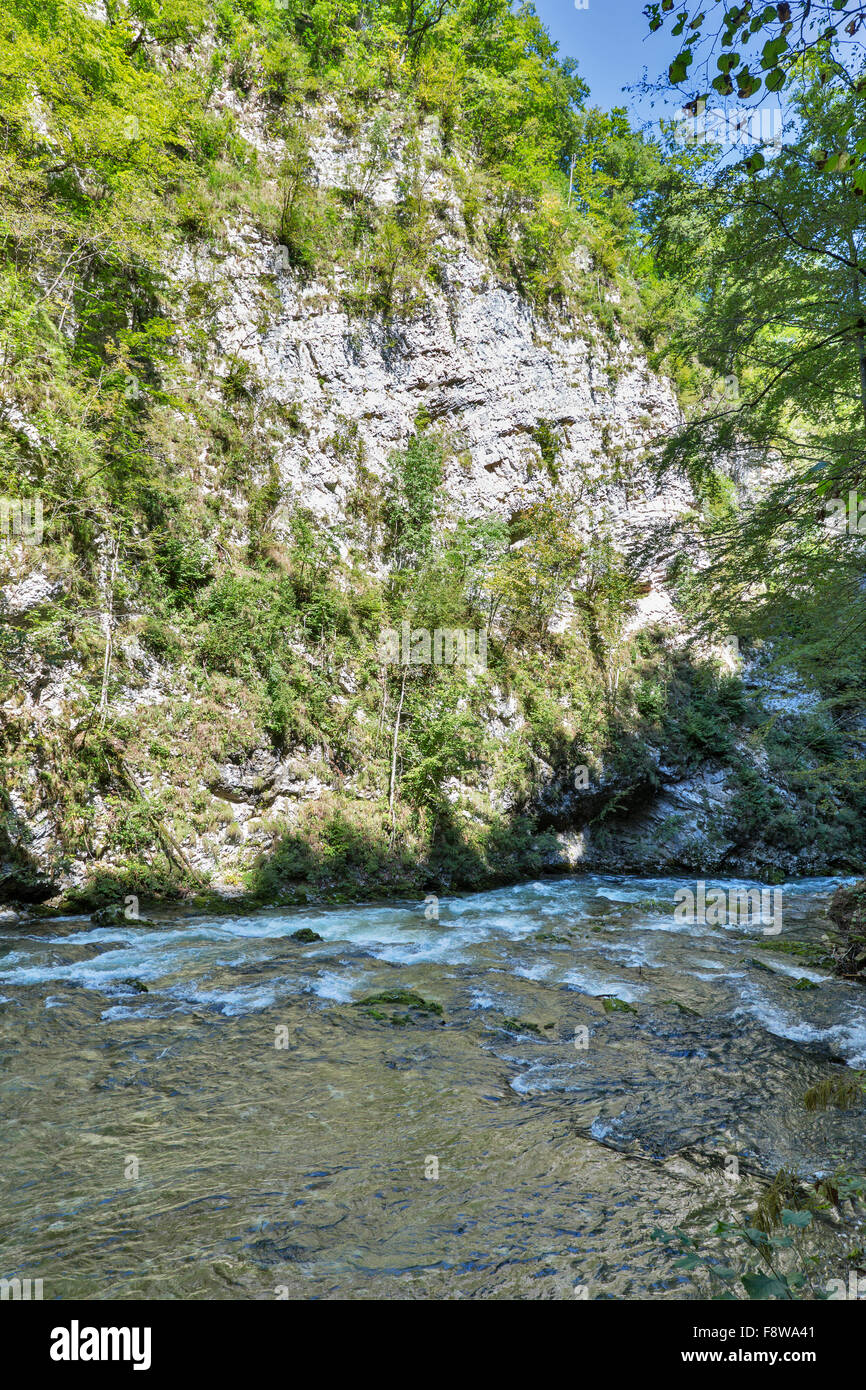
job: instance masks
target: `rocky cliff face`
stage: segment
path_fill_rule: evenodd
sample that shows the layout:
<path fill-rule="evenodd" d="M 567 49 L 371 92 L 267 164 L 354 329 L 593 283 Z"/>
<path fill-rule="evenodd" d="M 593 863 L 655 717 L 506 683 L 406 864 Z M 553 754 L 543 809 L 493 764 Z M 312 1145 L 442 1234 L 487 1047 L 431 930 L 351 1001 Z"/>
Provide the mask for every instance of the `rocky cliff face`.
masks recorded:
<path fill-rule="evenodd" d="M 660 515 L 669 515 L 688 500 L 687 489 L 655 490 L 640 462 L 647 442 L 675 426 L 681 416 L 671 384 L 649 370 L 646 360 L 625 337 L 605 335 L 590 314 L 540 314 L 493 270 L 472 246 L 458 193 L 440 166 L 443 153 L 435 120 L 422 128 L 412 154 L 423 161 L 424 197 L 437 208 L 437 283 L 426 286 L 423 308 L 412 316 L 390 321 L 352 317 L 340 303 L 341 275 L 331 284 L 304 282 L 285 265 L 286 250 L 243 222 L 232 227 L 219 257 L 206 247 L 187 251 L 176 270 L 187 294 L 208 292 L 214 305 L 213 367 L 217 379 L 243 364 L 256 384 L 261 419 L 292 410 L 296 431 L 277 443 L 273 454 L 290 495 L 303 500 L 324 522 L 346 521 L 346 501 L 354 482 L 352 464 L 359 456 L 373 472 L 383 476 L 390 453 L 405 443 L 420 416 L 446 431 L 452 444 L 445 482 L 456 512 L 467 516 L 508 515 L 522 501 L 549 488 L 537 437 L 541 423 L 557 432 L 557 471 L 586 503 L 588 525 L 605 517 L 624 533 Z M 358 187 L 371 157 L 363 141 L 342 135 L 338 111 L 321 112 L 310 151 L 316 187 L 346 191 Z M 375 185 L 375 206 L 392 207 L 408 170 L 405 135 L 395 114 L 387 164 Z M 279 142 L 268 141 L 249 110 L 236 112 L 248 138 L 275 161 L 281 154 Z M 596 278 L 586 263 L 580 272 L 593 284 Z M 620 456 L 619 481 L 610 464 Z M 597 283 L 598 300 L 609 292 Z"/>
<path fill-rule="evenodd" d="M 144 859 L 161 856 L 190 888 L 278 897 L 307 892 L 411 891 L 429 882 L 453 887 L 569 867 L 791 874 L 846 866 L 853 840 L 825 833 L 820 843 L 793 832 L 800 799 L 746 727 L 773 691 L 759 673 L 749 703 L 724 710 L 724 733 L 710 727 L 719 710 L 685 704 L 671 743 L 646 723 L 656 697 L 645 680 L 643 713 L 631 719 L 623 750 L 577 738 L 568 689 L 556 696 L 571 744 L 537 747 L 529 707 L 533 695 L 487 677 L 479 712 L 485 741 L 471 774 L 447 777 L 443 794 L 457 824 L 488 824 L 494 816 L 520 821 L 520 839 L 493 868 L 473 872 L 404 851 L 384 850 L 374 870 L 350 858 L 311 886 L 304 846 L 319 806 L 364 826 L 388 794 L 384 776 L 365 775 L 366 730 L 394 716 L 387 695 L 349 655 L 334 665 L 325 646 L 296 633 L 287 644 L 304 671 L 329 683 L 327 701 L 357 728 L 357 765 L 341 767 L 324 739 L 276 740 L 238 684 L 207 687 L 188 649 L 147 640 L 148 604 L 130 564 L 119 600 L 109 545 L 98 537 L 100 605 L 90 616 L 108 652 L 100 692 L 86 673 L 94 651 L 42 654 L 31 643 L 16 692 L 2 710 L 10 729 L 28 731 L 8 765 L 0 842 L 0 894 L 22 901 L 73 893 L 95 903 L 138 881 L 128 873 L 132 819 Z M 366 499 L 387 480 L 390 457 L 422 426 L 445 440 L 446 525 L 468 518 L 513 518 L 555 490 L 573 499 L 586 534 L 605 532 L 625 551 L 650 526 L 691 504 L 687 488 L 653 484 L 645 448 L 681 419 L 674 391 L 620 332 L 601 329 L 590 308 L 540 312 L 499 276 L 471 238 L 459 192 L 445 168 L 436 122 L 408 136 L 395 112 L 372 201 L 387 208 L 413 169 L 436 216 L 437 274 L 411 313 L 359 316 L 345 307 L 340 267 L 329 281 L 295 271 L 283 246 L 240 212 L 227 219 L 220 237 L 175 248 L 170 268 L 181 355 L 206 407 L 234 410 L 247 445 L 251 484 L 268 492 L 267 513 L 253 521 L 249 495 L 226 479 L 219 431 L 204 432 L 186 455 L 166 428 L 185 486 L 220 524 L 208 544 L 216 564 L 249 543 L 256 524 L 276 547 L 289 541 L 299 507 L 328 535 L 338 561 L 355 564 Z M 29 633 L 61 601 L 75 601 L 70 569 L 48 548 L 5 544 L 0 594 L 3 622 Z M 689 656 L 689 635 L 658 572 L 645 572 L 622 642 L 654 647 L 658 689 Z M 310 151 L 313 186 L 354 196 L 372 159 L 366 133 L 346 135 L 335 108 L 319 111 Z M 58 743 L 77 751 L 107 722 L 120 722 L 77 795 L 85 810 L 63 821 L 52 792 Z M 233 105 L 241 134 L 264 159 L 281 159 L 254 106 L 225 91 L 214 94 L 214 106 Z M 574 270 L 587 281 L 587 307 L 610 293 L 587 262 Z M 519 746 L 530 776 L 509 777 L 496 757 Z M 573 596 L 564 595 L 551 629 L 567 632 L 576 612 Z M 791 727 L 821 723 L 806 701 L 784 714 Z M 380 578 L 388 566 L 371 543 L 363 564 Z M 271 858 L 278 870 L 263 878 L 256 867 Z"/>

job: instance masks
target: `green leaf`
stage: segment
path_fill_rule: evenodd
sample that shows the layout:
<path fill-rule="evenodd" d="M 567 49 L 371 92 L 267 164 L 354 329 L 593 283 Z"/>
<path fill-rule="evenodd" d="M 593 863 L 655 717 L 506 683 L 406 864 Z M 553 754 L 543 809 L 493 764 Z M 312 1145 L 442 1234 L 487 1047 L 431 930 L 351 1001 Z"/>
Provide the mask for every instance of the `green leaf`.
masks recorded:
<path fill-rule="evenodd" d="M 711 85 L 717 92 L 724 96 L 730 95 L 734 89 L 731 79 L 726 75 L 722 75 L 713 80 Z"/>
<path fill-rule="evenodd" d="M 751 1274 L 742 1276 L 742 1282 L 751 1300 L 768 1300 L 772 1298 L 786 1298 L 789 1292 L 787 1281 L 761 1274 Z"/>
<path fill-rule="evenodd" d="M 722 54 L 717 60 L 717 67 L 723 73 L 730 73 L 740 60 L 740 53 Z"/>
<path fill-rule="evenodd" d="M 781 54 L 785 52 L 788 46 L 784 39 L 778 37 L 767 41 L 763 48 L 761 56 L 761 64 L 764 69 L 770 69 L 775 67 Z"/>
<path fill-rule="evenodd" d="M 669 78 L 672 83 L 677 84 L 685 80 L 687 75 L 687 70 L 693 59 L 693 55 L 689 49 L 684 49 L 672 62 L 669 69 Z"/>
<path fill-rule="evenodd" d="M 674 1267 L 690 1270 L 694 1268 L 703 1262 L 700 1256 L 693 1254 L 689 1254 L 674 1262 Z"/>
<path fill-rule="evenodd" d="M 744 1238 L 748 1240 L 750 1244 L 757 1246 L 766 1245 L 769 1239 L 766 1232 L 754 1227 L 742 1227 L 741 1232 Z"/>
<path fill-rule="evenodd" d="M 763 155 L 760 151 L 755 151 L 746 162 L 746 168 L 748 172 L 753 173 L 759 172 L 766 166 L 766 161 Z"/>
<path fill-rule="evenodd" d="M 809 1210 L 803 1211 L 796 1211 L 788 1209 L 783 1209 L 781 1215 L 781 1221 L 783 1226 L 788 1226 L 802 1229 L 808 1226 L 812 1223 L 812 1214 Z"/>
<path fill-rule="evenodd" d="M 760 88 L 762 84 L 762 79 L 751 73 L 747 67 L 742 69 L 735 77 L 737 84 L 738 96 L 743 99 L 747 99 L 756 93 Z"/>
<path fill-rule="evenodd" d="M 765 79 L 766 88 L 770 91 L 779 91 L 784 86 L 785 78 L 785 74 L 781 68 L 776 67 L 769 72 Z"/>

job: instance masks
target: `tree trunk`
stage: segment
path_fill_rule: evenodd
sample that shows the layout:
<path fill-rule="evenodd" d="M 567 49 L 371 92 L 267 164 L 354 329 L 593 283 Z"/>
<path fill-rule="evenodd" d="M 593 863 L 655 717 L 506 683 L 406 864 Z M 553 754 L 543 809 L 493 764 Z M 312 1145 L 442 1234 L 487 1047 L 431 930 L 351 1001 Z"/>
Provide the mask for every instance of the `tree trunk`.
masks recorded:
<path fill-rule="evenodd" d="M 108 693 L 113 645 L 113 605 L 114 589 L 118 559 L 119 541 L 115 541 L 109 574 L 108 585 L 108 597 L 107 610 L 104 618 L 105 646 L 102 685 L 99 704 L 100 728 L 104 728 L 108 712 Z"/>
<path fill-rule="evenodd" d="M 399 701 L 395 719 L 392 746 L 389 792 L 389 810 L 391 822 L 391 836 L 393 844 L 394 830 L 394 812 L 397 756 L 399 730 L 404 697 L 407 673 L 407 669 L 404 665 L 402 675 Z"/>
<path fill-rule="evenodd" d="M 864 428 L 866 428 L 866 334 L 861 327 L 855 339 L 858 355 L 859 377 L 861 408 L 863 414 Z M 859 325 L 864 325 L 864 312 L 860 291 L 859 268 L 856 264 L 857 260 L 857 253 L 853 238 L 849 235 L 848 242 L 851 259 L 856 263 L 852 270 L 851 281 L 853 304 L 853 309 Z"/>

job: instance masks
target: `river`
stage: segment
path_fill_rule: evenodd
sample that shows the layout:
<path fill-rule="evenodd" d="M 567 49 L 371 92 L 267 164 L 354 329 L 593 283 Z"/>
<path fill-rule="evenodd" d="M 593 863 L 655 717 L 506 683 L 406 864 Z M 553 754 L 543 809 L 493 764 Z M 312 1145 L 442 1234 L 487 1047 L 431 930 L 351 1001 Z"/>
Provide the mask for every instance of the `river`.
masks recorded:
<path fill-rule="evenodd" d="M 176 912 L 108 928 L 70 917 L 5 928 L 0 941 L 0 1050 L 3 1062 L 0 1276 L 42 1278 L 45 1299 L 505 1298 L 688 1299 L 700 1290 L 653 1232 L 746 1215 L 768 1179 L 784 1165 L 806 1178 L 864 1166 L 865 1109 L 808 1111 L 801 1100 L 808 1086 L 866 1063 L 866 995 L 804 954 L 827 927 L 821 911 L 838 880 L 814 879 L 782 884 L 783 926 L 777 937 L 754 925 L 694 925 L 676 919 L 674 894 L 695 882 L 583 875 L 422 903 L 284 910 L 206 917 Z M 850 1233 L 828 1219 L 809 1237 L 817 1268 L 846 1278 Z M 303 943 L 292 936 L 305 927 L 323 939 Z"/>

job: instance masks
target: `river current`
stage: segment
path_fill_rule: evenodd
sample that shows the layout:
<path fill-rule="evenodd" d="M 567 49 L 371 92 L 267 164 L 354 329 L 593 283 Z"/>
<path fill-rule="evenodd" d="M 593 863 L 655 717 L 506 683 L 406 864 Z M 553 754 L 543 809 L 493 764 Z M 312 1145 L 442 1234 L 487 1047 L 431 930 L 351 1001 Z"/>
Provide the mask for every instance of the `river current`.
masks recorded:
<path fill-rule="evenodd" d="M 818 965 L 826 899 L 839 880 L 813 879 L 783 884 L 783 930 L 768 936 L 758 924 L 710 925 L 678 921 L 673 899 L 686 880 L 582 875 L 421 903 L 285 910 L 207 917 L 175 913 L 105 928 L 71 917 L 4 928 L 0 941 L 0 1090 L 2 1137 L 0 1276 L 42 1278 L 45 1299 L 503 1298 L 688 1299 L 702 1294 L 653 1232 L 707 1227 L 720 1217 L 745 1218 L 767 1181 L 783 1166 L 810 1182 L 834 1170 L 866 1168 L 865 1110 L 806 1110 L 802 1095 L 820 1080 L 866 1065 L 866 993 Z M 846 1233 L 820 1223 L 812 1254 L 826 1272 L 846 1277 Z M 305 928 L 322 940 L 294 939 Z"/>

